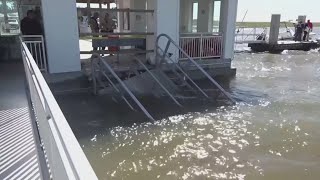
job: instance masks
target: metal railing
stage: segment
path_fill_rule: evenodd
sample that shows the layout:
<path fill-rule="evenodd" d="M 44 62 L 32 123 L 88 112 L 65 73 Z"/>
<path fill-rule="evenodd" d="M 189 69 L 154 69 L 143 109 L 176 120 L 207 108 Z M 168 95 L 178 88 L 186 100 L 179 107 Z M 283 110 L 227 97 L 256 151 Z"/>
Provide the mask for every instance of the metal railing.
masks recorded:
<path fill-rule="evenodd" d="M 56 101 L 35 61 L 26 44 L 21 40 L 22 54 L 25 71 L 32 104 L 33 112 L 35 115 L 38 126 L 38 130 L 42 144 L 42 147 L 45 153 L 47 159 L 47 163 L 51 177 L 58 180 L 62 179 L 83 180 L 98 180 L 92 168 L 72 131 L 59 106 Z"/>
<path fill-rule="evenodd" d="M 21 36 L 22 40 L 26 45 L 28 48 L 38 67 L 42 72 L 46 73 L 48 72 L 47 59 L 45 46 L 44 41 L 44 39 L 42 35 L 25 35 Z"/>
<path fill-rule="evenodd" d="M 170 93 L 168 89 L 166 88 L 164 84 L 160 82 L 160 81 L 146 66 L 141 60 L 136 57 L 134 57 L 135 61 L 137 61 L 137 63 L 143 67 L 146 72 L 148 72 L 148 73 L 153 79 L 162 89 L 172 100 L 174 103 L 181 107 L 183 106 L 177 101 L 177 100 L 174 96 L 174 95 Z"/>
<path fill-rule="evenodd" d="M 160 66 L 165 63 L 168 53 L 168 51 L 171 45 L 177 50 L 179 54 L 183 54 L 191 64 L 192 63 L 210 82 L 214 85 L 233 103 L 237 103 L 236 102 L 227 91 L 206 72 L 194 59 L 195 58 L 190 57 L 190 55 L 181 48 L 171 37 L 166 34 L 161 34 L 157 37 L 156 41 L 156 45 L 157 53 L 156 52 L 157 65 Z M 161 38 L 163 38 L 165 39 L 167 43 L 165 43 L 165 48 L 161 48 L 159 43 Z M 158 48 L 163 50 L 163 52 L 159 58 Z"/>
<path fill-rule="evenodd" d="M 255 42 L 265 42 L 266 36 L 266 34 L 267 28 L 250 28 L 242 27 L 238 29 L 235 35 L 235 44 L 245 44 Z M 258 38 L 261 36 L 261 39 Z"/>
<path fill-rule="evenodd" d="M 134 105 L 129 102 L 128 98 L 126 98 L 126 94 L 127 94 L 148 118 L 153 122 L 155 122 L 155 120 L 152 116 L 146 109 L 133 93 L 127 86 L 120 78 L 108 63 L 102 59 L 100 55 L 96 54 L 91 60 L 92 74 L 94 86 L 94 92 L 97 93 L 98 84 L 98 82 L 100 86 L 107 87 L 102 81 L 97 73 L 101 73 L 102 76 L 107 79 L 108 82 L 110 86 L 114 89 L 127 104 L 132 110 L 135 110 Z M 112 74 L 110 78 L 108 74 Z M 111 79 L 115 79 L 115 83 L 113 80 Z"/>
<path fill-rule="evenodd" d="M 180 47 L 191 57 L 195 59 L 202 59 L 219 58 L 222 56 L 223 52 L 223 37 L 221 34 L 203 33 L 183 33 L 185 34 L 180 34 Z M 180 52 L 179 57 L 180 60 L 184 60 L 187 59 L 187 56 Z"/>

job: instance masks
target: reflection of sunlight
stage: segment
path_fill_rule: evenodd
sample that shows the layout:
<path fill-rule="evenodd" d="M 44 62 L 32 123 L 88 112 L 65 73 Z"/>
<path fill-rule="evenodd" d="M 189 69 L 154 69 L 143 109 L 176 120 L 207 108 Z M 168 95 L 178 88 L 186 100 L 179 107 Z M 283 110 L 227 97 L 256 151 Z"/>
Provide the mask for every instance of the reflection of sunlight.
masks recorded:
<path fill-rule="evenodd" d="M 0 111 L 0 148 L 0 174 L 4 180 L 9 179 L 16 179 L 25 177 L 26 179 L 30 176 L 33 175 L 34 178 L 40 178 L 40 169 L 39 169 L 35 143 L 33 137 L 33 131 L 32 126 L 30 121 L 28 108 L 21 108 L 17 109 L 6 110 Z"/>
<path fill-rule="evenodd" d="M 211 113 L 200 114 L 196 113 L 174 116 L 152 124 L 151 123 L 137 124 L 130 127 L 118 127 L 110 129 L 109 135 L 94 135 L 91 140 L 88 146 L 84 147 L 84 151 L 93 151 L 96 157 L 101 159 L 99 163 L 103 164 L 107 162 L 113 162 L 113 165 L 103 170 L 104 174 L 110 177 L 117 177 L 125 179 L 130 179 L 130 174 L 143 174 L 147 173 L 156 177 L 160 176 L 164 179 L 176 178 L 187 179 L 197 179 L 201 178 L 214 179 L 230 179 L 240 180 L 244 179 L 249 175 L 264 176 L 263 161 L 265 155 L 269 156 L 274 159 L 286 157 L 292 153 L 308 146 L 308 136 L 301 128 L 298 121 L 278 120 L 271 120 L 267 122 L 259 123 L 254 121 L 261 115 L 252 113 L 255 108 L 268 108 L 274 104 L 267 102 L 256 107 L 243 104 L 232 107 L 223 107 Z M 274 134 L 277 139 L 270 138 L 269 134 Z M 288 134 L 283 134 L 285 129 Z"/>

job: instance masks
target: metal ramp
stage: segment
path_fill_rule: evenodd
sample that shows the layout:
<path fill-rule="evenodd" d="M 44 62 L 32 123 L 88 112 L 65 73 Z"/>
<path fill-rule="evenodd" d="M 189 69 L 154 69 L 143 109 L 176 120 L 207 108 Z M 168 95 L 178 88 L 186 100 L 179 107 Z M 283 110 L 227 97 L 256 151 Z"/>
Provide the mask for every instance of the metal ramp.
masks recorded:
<path fill-rule="evenodd" d="M 138 98 L 140 93 L 142 95 L 149 93 L 158 96 L 166 96 L 170 98 L 173 103 L 180 107 L 183 107 L 182 103 L 186 99 L 204 98 L 205 100 L 209 101 L 213 98 L 208 91 L 221 92 L 230 102 L 235 103 L 234 99 L 197 63 L 172 40 L 169 36 L 163 34 L 158 36 L 156 46 L 156 65 L 147 67 L 138 57 L 134 57 L 137 66 L 130 69 L 128 76 L 124 78 L 115 72 L 110 64 L 98 54 L 93 56 L 91 63 L 93 85 L 95 94 L 99 94 L 104 91 L 110 92 L 114 101 L 123 101 L 134 111 L 141 111 L 152 121 L 156 120 Z M 174 49 L 187 57 L 187 60 L 198 69 L 215 88 L 211 89 L 206 89 L 200 86 L 180 64 L 173 60 L 172 55 L 167 51 Z M 163 50 L 159 44 L 160 37 L 167 40 L 166 46 Z"/>

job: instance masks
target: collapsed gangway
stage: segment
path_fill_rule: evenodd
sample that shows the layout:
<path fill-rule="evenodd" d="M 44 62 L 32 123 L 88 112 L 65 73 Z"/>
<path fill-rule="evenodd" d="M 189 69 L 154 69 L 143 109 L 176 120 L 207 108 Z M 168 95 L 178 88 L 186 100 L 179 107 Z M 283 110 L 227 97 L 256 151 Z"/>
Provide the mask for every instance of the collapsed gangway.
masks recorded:
<path fill-rule="evenodd" d="M 180 107 L 183 107 L 183 98 L 194 99 L 202 98 L 209 101 L 222 94 L 226 98 L 232 103 L 236 102 L 227 91 L 215 80 L 192 58 L 174 41 L 167 34 L 162 34 L 157 37 L 155 55 L 156 62 L 155 65 L 146 65 L 137 55 L 133 59 L 140 68 L 131 68 L 128 78 L 123 78 L 115 72 L 109 62 L 98 54 L 93 55 L 91 63 L 94 94 L 100 94 L 111 89 L 112 91 L 113 99 L 122 100 L 134 111 L 142 111 L 151 121 L 155 121 L 154 117 L 149 112 L 136 95 L 137 89 L 141 91 L 151 91 L 154 93 L 158 93 L 159 96 L 166 96 L 170 98 L 173 103 Z M 210 89 L 206 89 L 201 86 L 180 63 L 175 61 L 170 51 L 174 50 L 184 55 L 189 63 L 202 73 L 206 80 L 212 85 Z M 160 40 L 166 42 L 164 49 L 160 44 Z M 152 88 L 148 88 L 152 83 L 157 85 L 157 91 L 152 84 Z M 142 85 L 137 88 L 137 84 Z"/>

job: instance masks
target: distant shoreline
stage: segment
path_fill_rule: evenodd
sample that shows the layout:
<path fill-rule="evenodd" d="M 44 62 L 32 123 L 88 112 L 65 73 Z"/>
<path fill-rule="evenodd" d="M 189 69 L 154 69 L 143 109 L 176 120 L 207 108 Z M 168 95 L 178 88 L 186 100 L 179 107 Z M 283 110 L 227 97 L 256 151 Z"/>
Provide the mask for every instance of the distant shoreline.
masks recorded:
<path fill-rule="evenodd" d="M 266 27 L 270 27 L 270 22 L 237 22 L 236 25 L 238 27 L 256 28 Z M 289 27 L 293 27 L 293 23 L 291 22 L 286 22 L 287 26 Z M 314 26 L 318 26 L 318 27 L 320 26 L 320 22 L 316 22 L 312 24 L 314 24 Z M 281 27 L 285 27 L 285 23 L 283 22 L 281 22 Z"/>

